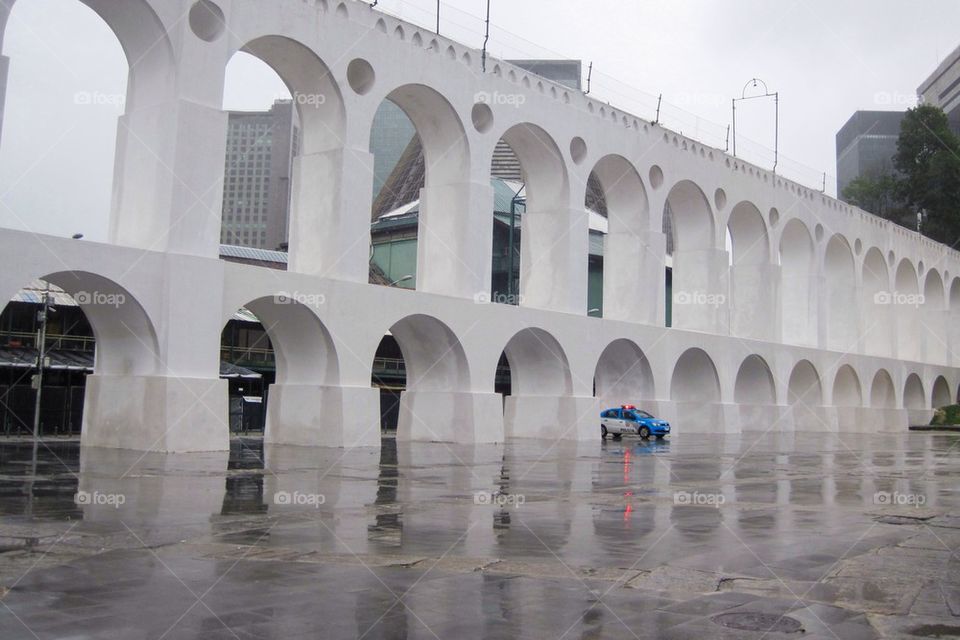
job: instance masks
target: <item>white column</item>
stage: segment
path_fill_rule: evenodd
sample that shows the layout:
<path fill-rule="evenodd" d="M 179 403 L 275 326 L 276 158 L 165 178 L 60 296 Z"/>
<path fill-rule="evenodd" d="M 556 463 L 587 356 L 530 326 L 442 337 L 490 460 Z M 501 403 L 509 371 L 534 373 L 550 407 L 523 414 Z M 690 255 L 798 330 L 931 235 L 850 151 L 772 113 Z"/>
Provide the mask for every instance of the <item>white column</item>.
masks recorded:
<path fill-rule="evenodd" d="M 672 327 L 724 335 L 729 333 L 729 301 L 728 291 L 729 255 L 725 250 L 708 249 L 702 250 L 675 252 L 673 256 L 672 303 Z"/>
<path fill-rule="evenodd" d="M 603 274 L 604 318 L 662 326 L 664 322 L 665 254 L 665 234 L 657 232 L 631 233 L 608 233 L 604 239 L 604 269 Z"/>
<path fill-rule="evenodd" d="M 371 219 L 373 155 L 365 150 L 353 148 L 341 148 L 295 158 L 294 166 L 289 231 L 289 270 L 292 271 L 357 282 L 367 282 L 369 275 L 370 228 Z"/>
<path fill-rule="evenodd" d="M 522 215 L 521 262 L 521 282 L 520 287 L 521 305 L 535 308 L 586 315 L 589 238 L 588 216 L 584 209 L 563 209 L 550 211 L 527 211 Z"/>
<path fill-rule="evenodd" d="M 735 336 L 770 341 L 775 340 L 778 333 L 775 320 L 780 272 L 780 266 L 766 263 L 764 264 L 751 264 L 735 265 L 730 268 L 730 298 L 729 302 L 730 316 L 730 333 Z"/>
<path fill-rule="evenodd" d="M 467 298 L 490 293 L 491 285 L 494 192 L 490 183 L 466 182 L 464 183 L 428 187 L 421 190 L 418 226 L 417 291 Z"/>

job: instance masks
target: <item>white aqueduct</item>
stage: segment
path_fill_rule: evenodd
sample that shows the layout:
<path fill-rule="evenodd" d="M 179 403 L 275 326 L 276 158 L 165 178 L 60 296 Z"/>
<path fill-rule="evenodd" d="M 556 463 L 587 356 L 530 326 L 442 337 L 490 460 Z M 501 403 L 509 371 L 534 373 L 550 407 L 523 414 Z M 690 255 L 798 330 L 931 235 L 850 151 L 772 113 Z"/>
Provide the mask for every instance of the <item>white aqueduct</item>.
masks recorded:
<path fill-rule="evenodd" d="M 631 400 L 674 422 L 676 432 L 760 430 L 891 431 L 930 417 L 932 407 L 950 403 L 960 382 L 960 255 L 938 243 L 499 60 L 488 59 L 483 71 L 479 52 L 378 12 L 355 0 L 82 0 L 106 21 L 122 45 L 130 67 L 126 112 L 119 121 L 109 244 L 80 241 L 0 229 L 0 293 L 7 301 L 26 283 L 41 277 L 78 296 L 98 339 L 95 372 L 88 377 L 82 440 L 88 445 L 167 451 L 221 450 L 228 447 L 226 382 L 218 378 L 220 331 L 237 308 L 246 306 L 262 319 L 277 353 L 277 379 L 268 396 L 268 442 L 340 446 L 379 446 L 379 394 L 370 384 L 376 346 L 388 330 L 397 338 L 408 368 L 398 438 L 491 443 L 508 437 L 597 438 L 597 406 Z M 220 261 L 218 252 L 227 116 L 221 109 L 226 63 L 241 50 L 270 64 L 298 99 L 303 136 L 292 191 L 288 272 Z M 375 110 L 388 97 L 408 113 L 423 143 L 427 167 L 419 224 L 416 292 L 368 284 L 372 174 L 370 132 Z M 490 291 L 492 240 L 490 168 L 494 146 L 502 137 L 514 148 L 525 170 L 528 202 L 522 221 L 521 305 L 477 304 L 476 297 Z M 602 319 L 587 316 L 588 219 L 584 205 L 586 182 L 593 171 L 604 188 L 608 209 Z M 664 327 L 666 239 L 660 224 L 665 207 L 673 218 L 673 328 Z M 497 361 L 504 351 L 512 368 L 512 393 L 505 402 L 493 391 Z M 11 1 L 0 10 L 5 27 Z M 8 58 L 0 60 L 5 85 Z"/>

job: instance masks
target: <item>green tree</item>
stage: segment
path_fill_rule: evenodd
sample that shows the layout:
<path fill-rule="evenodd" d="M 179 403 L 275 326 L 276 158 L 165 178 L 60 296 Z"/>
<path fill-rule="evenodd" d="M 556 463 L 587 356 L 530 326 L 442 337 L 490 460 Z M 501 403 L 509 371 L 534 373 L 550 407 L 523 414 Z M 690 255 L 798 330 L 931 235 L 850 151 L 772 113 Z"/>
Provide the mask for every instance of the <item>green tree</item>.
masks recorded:
<path fill-rule="evenodd" d="M 924 234 L 947 245 L 956 246 L 960 238 L 960 139 L 950 130 L 947 118 L 942 109 L 929 105 L 921 105 L 908 111 L 902 122 L 897 145 L 898 149 L 894 162 L 900 177 L 897 182 L 899 197 L 910 210 L 925 212 Z"/>
<path fill-rule="evenodd" d="M 844 200 L 878 216 L 902 224 L 909 224 L 910 213 L 900 200 L 898 180 L 894 176 L 887 174 L 861 176 L 851 181 L 844 189 L 842 195 Z"/>

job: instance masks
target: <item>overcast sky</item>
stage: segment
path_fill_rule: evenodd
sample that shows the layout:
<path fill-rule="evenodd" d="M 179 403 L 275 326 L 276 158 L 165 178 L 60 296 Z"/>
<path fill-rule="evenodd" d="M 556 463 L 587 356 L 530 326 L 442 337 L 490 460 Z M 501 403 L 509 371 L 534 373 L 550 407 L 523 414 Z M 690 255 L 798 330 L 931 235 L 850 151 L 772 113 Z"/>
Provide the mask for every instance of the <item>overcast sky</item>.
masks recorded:
<path fill-rule="evenodd" d="M 835 133 L 856 109 L 900 109 L 912 106 L 917 86 L 960 41 L 960 3 L 955 0 L 712 0 L 683 1 L 607 0 L 492 0 L 490 52 L 497 57 L 576 58 L 594 62 L 593 95 L 643 117 L 652 119 L 658 93 L 665 103 L 661 119 L 665 124 L 722 149 L 730 115 L 730 100 L 755 76 L 780 93 L 780 147 L 782 172 L 811 186 L 819 186 L 821 172 L 827 171 L 827 193 L 835 193 Z M 118 43 L 98 17 L 76 0 L 18 0 L 4 38 L 3 53 L 11 58 L 0 153 L 0 225 L 65 235 L 82 232 L 90 239 L 106 238 L 117 115 L 121 114 L 127 65 Z M 261 109 L 285 94 L 282 83 L 258 61 L 239 55 L 228 68 L 225 108 Z M 738 150 L 760 165 L 770 166 L 774 130 L 772 103 L 753 100 L 738 107 Z M 482 45 L 485 0 L 442 0 L 441 33 L 474 46 Z M 436 0 L 381 0 L 378 7 L 417 23 L 433 27 Z"/>

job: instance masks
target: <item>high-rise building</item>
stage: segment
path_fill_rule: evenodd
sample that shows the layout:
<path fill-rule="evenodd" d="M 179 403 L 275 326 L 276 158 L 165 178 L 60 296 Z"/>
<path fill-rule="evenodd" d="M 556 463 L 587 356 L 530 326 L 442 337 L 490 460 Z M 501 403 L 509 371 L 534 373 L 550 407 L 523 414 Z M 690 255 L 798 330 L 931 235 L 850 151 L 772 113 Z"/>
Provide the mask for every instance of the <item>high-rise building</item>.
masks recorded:
<path fill-rule="evenodd" d="M 960 133 L 960 46 L 957 46 L 938 66 L 931 75 L 926 78 L 916 90 L 922 103 L 938 107 L 945 112 L 949 120 L 951 129 L 955 132 Z"/>
<path fill-rule="evenodd" d="M 906 112 L 902 111 L 856 111 L 836 135 L 837 193 L 842 201 L 844 189 L 857 177 L 888 175 L 894 173 L 894 157 L 896 153 L 901 122 Z"/>
<path fill-rule="evenodd" d="M 287 243 L 291 177 L 293 160 L 299 151 L 299 124 L 292 100 L 277 100 L 269 111 L 255 112 L 231 111 L 228 115 L 228 129 L 225 165 L 221 233 L 221 244 L 276 249 Z"/>

